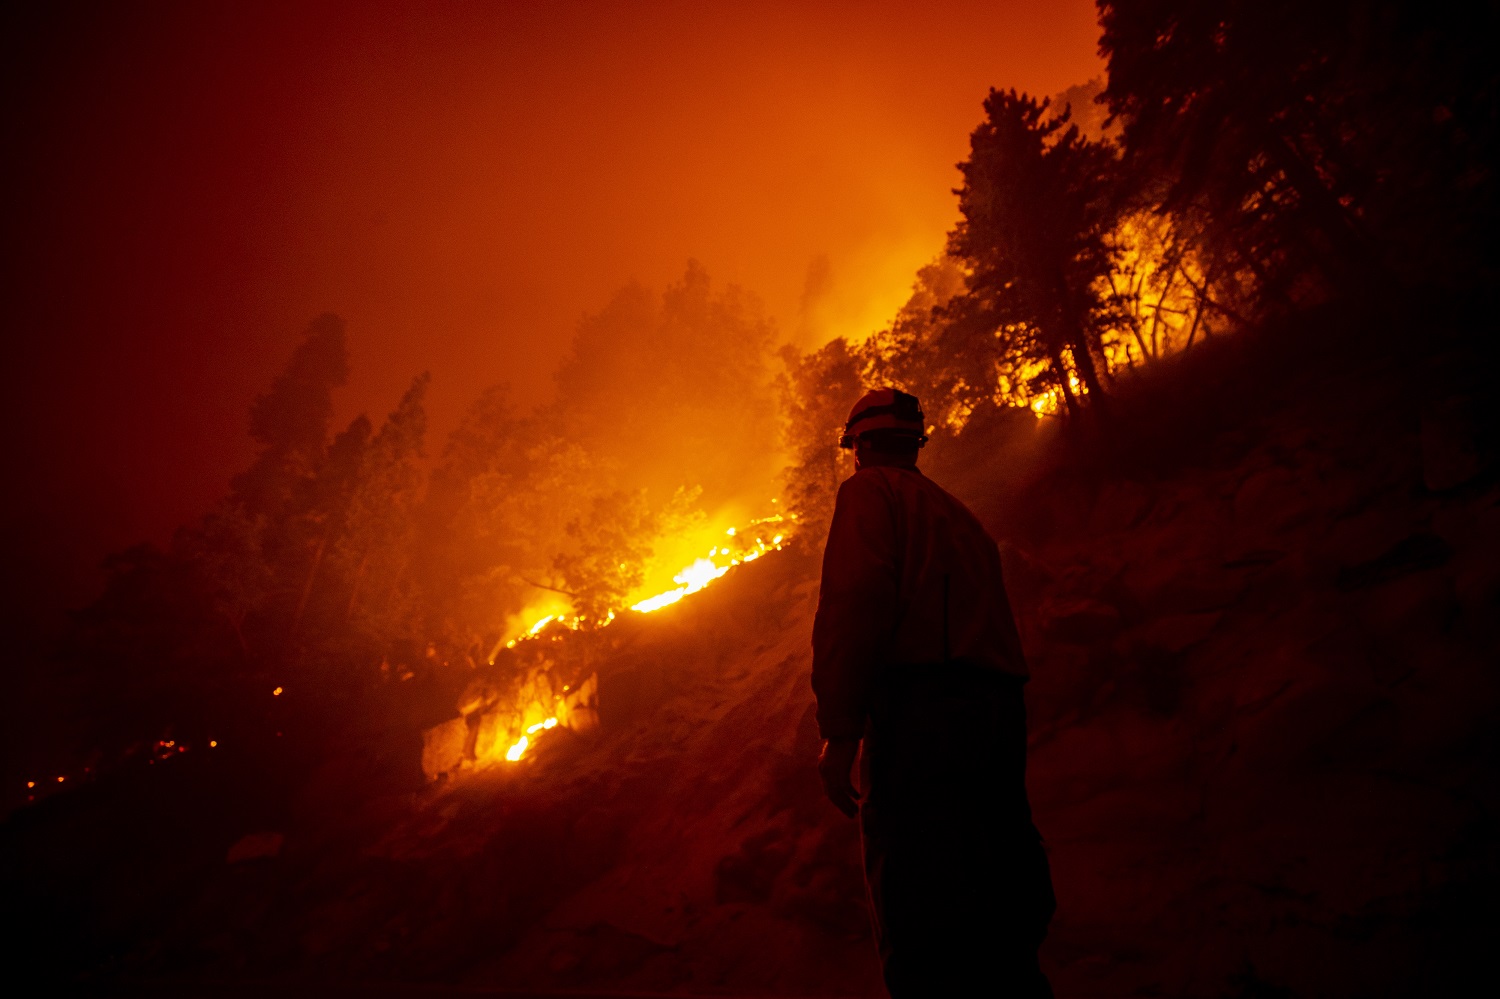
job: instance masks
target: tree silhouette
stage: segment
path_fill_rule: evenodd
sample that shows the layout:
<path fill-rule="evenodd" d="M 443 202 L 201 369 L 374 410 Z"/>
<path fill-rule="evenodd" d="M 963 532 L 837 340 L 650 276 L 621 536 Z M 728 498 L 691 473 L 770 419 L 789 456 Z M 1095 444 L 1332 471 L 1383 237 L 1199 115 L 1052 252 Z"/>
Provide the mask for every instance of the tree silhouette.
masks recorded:
<path fill-rule="evenodd" d="M 861 359 L 844 339 L 836 338 L 818 350 L 804 356 L 788 345 L 781 350 L 784 370 L 777 383 L 784 418 L 783 437 L 791 453 L 791 464 L 784 473 L 787 508 L 799 516 L 801 536 L 814 543 L 820 543 L 831 515 L 839 481 L 845 470 L 837 440 L 852 403 L 862 394 Z"/>
<path fill-rule="evenodd" d="M 1493 256 L 1497 76 L 1491 47 L 1498 16 L 1495 9 L 1398 2 L 1375 5 L 1349 0 L 1307 5 L 1288 0 L 1193 2 L 1177 0 L 1103 0 L 1099 6 L 1110 79 L 1104 96 L 1123 125 L 1127 165 L 1141 188 L 1159 184 L 1158 209 L 1196 218 L 1216 269 L 1246 271 L 1269 303 L 1293 304 L 1306 297 L 1309 283 L 1361 297 L 1409 274 L 1430 280 L 1473 274 L 1476 259 Z"/>
<path fill-rule="evenodd" d="M 776 437 L 775 400 L 770 369 L 773 328 L 756 298 L 733 286 L 715 288 L 703 266 L 690 260 L 683 277 L 658 296 L 637 285 L 620 290 L 602 310 L 580 322 L 569 353 L 556 374 L 557 402 L 546 413 L 551 430 L 603 460 L 628 456 L 619 469 L 621 487 L 649 489 L 653 503 L 663 504 L 681 488 L 702 487 L 705 503 L 713 506 L 757 488 L 774 473 L 770 445 Z"/>
<path fill-rule="evenodd" d="M 333 440 L 307 491 L 308 502 L 301 514 L 300 535 L 311 556 L 304 567 L 302 558 L 292 567 L 300 572 L 300 579 L 295 579 L 298 595 L 290 626 L 294 633 L 300 628 L 319 586 L 330 547 L 339 541 L 344 532 L 351 502 L 358 487 L 372 430 L 369 419 L 361 413 Z"/>
<path fill-rule="evenodd" d="M 948 307 L 960 335 L 979 336 L 992 332 L 1042 350 L 1070 407 L 1077 407 L 1069 382 L 1063 353 L 1069 353 L 1087 390 L 1096 401 L 1105 398 L 1095 362 L 1098 323 L 1108 304 L 1100 290 L 1113 262 L 1107 237 L 1117 214 L 1114 198 L 1116 158 L 1111 145 L 1087 140 L 1069 122 L 1068 112 L 1049 117 L 1048 103 L 1017 92 L 992 90 L 984 103 L 986 118 L 971 136 L 971 157 L 959 166 L 965 181 L 958 193 L 962 217 L 949 239 L 949 251 L 969 267 L 967 290 Z"/>
<path fill-rule="evenodd" d="M 272 568 L 265 562 L 262 541 L 264 518 L 252 517 L 236 504 L 222 503 L 191 528 L 180 530 L 174 539 L 174 552 L 195 567 L 208 589 L 215 607 L 232 629 L 245 663 L 249 664 L 254 657 L 246 633 L 249 616 L 264 607 L 274 582 Z"/>
<path fill-rule="evenodd" d="M 370 634 L 389 640 L 411 624 L 405 586 L 416 512 L 422 496 L 423 479 L 420 463 L 426 427 L 424 399 L 429 376 L 425 373 L 414 379 L 409 389 L 364 450 L 357 481 L 350 497 L 345 528 L 338 545 L 349 591 L 344 617 Z"/>
<path fill-rule="evenodd" d="M 251 514 L 275 518 L 284 512 L 296 489 L 305 484 L 321 460 L 327 444 L 328 423 L 332 413 L 331 391 L 347 381 L 348 369 L 343 320 L 327 312 L 311 322 L 290 361 L 268 392 L 257 399 L 250 412 L 250 436 L 262 448 L 254 464 L 232 481 L 232 500 Z"/>

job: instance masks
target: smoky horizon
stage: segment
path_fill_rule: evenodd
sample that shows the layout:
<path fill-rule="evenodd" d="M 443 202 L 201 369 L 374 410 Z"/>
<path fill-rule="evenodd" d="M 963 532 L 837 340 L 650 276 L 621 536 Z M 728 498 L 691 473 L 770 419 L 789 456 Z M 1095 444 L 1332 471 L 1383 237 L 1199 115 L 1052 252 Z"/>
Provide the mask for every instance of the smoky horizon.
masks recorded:
<path fill-rule="evenodd" d="M 361 5 L 164 6 L 78 15 L 41 11 L 9 15 L 6 117 L 14 137 L 8 279 L 16 367 L 7 404 L 19 469 L 5 503 L 17 555 L 6 575 L 12 628 L 37 642 L 100 592 L 103 558 L 142 540 L 160 546 L 219 501 L 257 452 L 246 419 L 316 316 L 331 311 L 347 322 L 349 379 L 333 393 L 333 430 L 364 414 L 378 427 L 416 375 L 428 371 L 426 461 L 435 468 L 448 438 L 484 391 L 507 384 L 512 405 L 529 412 L 554 404 L 575 343 L 626 295 L 661 295 L 697 262 L 717 292 L 740 288 L 770 344 L 812 349 L 838 335 L 859 339 L 886 325 L 910 293 L 915 271 L 938 255 L 955 217 L 955 169 L 987 88 L 1004 84 L 1052 95 L 1101 75 L 1092 5 L 1081 1 L 1040 12 L 1018 5 L 955 4 L 919 19 L 899 5 L 730 7 L 710 14 L 687 4 L 466 7 L 382 13 Z"/>

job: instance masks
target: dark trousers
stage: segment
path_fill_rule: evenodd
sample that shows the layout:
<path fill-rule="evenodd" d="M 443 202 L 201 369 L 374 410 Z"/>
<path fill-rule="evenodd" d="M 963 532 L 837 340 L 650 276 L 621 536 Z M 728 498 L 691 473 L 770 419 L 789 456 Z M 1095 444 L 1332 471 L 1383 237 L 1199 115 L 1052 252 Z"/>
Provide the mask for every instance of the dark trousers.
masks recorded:
<path fill-rule="evenodd" d="M 861 812 L 866 876 L 886 985 L 893 999 L 914 999 L 979 996 L 1052 997 L 1050 988 L 1036 956 L 1055 907 L 1047 859 L 1031 816 L 1024 783 L 1026 735 L 1022 680 L 956 664 L 891 668 L 876 686 L 864 761 L 865 798 Z"/>

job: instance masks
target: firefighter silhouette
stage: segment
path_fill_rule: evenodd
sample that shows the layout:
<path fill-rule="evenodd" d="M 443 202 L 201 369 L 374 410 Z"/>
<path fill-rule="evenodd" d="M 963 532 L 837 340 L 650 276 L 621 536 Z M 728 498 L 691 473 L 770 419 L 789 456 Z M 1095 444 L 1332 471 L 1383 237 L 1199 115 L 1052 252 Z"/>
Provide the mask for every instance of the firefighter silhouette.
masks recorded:
<path fill-rule="evenodd" d="M 840 486 L 825 551 L 814 635 L 813 679 L 823 750 L 818 769 L 831 802 L 861 823 L 866 878 L 885 983 L 894 999 L 979 995 L 1052 996 L 1036 957 L 1055 906 L 1047 860 L 1032 818 L 1025 787 L 1026 724 L 1022 688 L 1029 675 L 1006 594 L 997 545 L 968 508 L 917 470 L 918 451 L 928 441 L 918 398 L 887 387 L 868 393 L 853 407 L 840 444 L 855 450 L 856 472 Z M 862 796 L 853 787 L 853 768 L 860 758 Z"/>

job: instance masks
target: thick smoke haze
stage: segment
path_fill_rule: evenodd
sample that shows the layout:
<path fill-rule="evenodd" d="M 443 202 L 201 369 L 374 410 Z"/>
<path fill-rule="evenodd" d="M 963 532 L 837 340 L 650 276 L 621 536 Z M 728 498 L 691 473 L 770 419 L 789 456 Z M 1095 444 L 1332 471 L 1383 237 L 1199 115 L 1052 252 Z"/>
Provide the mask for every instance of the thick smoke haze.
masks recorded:
<path fill-rule="evenodd" d="M 758 296 L 780 336 L 808 344 L 839 334 L 862 334 L 888 320 L 956 217 L 951 188 L 982 98 L 991 84 L 1053 94 L 1100 73 L 1092 2 L 1057 3 L 642 5 L 165 4 L 82 9 L 41 7 L 6 16 L 7 256 L 5 267 L 11 472 L 6 496 L 9 608 L 32 626 L 91 597 L 101 556 L 140 539 L 160 540 L 213 503 L 253 455 L 245 418 L 315 315 L 332 311 L 347 320 L 353 376 L 336 401 L 335 423 L 390 411 L 416 372 L 429 370 L 430 455 L 486 386 L 508 382 L 513 403 L 529 408 L 553 399 L 554 378 L 583 316 L 600 314 L 631 281 L 660 293 L 697 259 L 719 289 L 735 284 Z"/>

